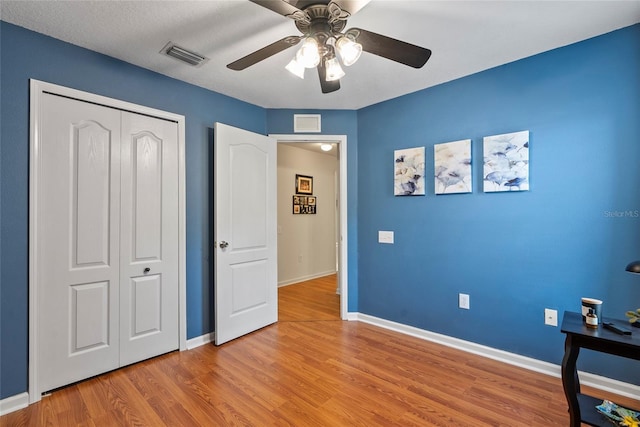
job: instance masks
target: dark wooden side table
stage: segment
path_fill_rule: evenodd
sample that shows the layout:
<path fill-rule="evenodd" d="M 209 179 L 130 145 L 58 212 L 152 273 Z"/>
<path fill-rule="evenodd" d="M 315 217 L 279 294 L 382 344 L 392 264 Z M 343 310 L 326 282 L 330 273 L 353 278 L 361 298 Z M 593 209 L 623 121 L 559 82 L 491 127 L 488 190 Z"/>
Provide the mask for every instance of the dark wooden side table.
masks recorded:
<path fill-rule="evenodd" d="M 581 393 L 576 364 L 580 349 L 583 348 L 633 359 L 640 360 L 640 328 L 630 328 L 628 322 L 623 320 L 603 318 L 603 322 L 612 322 L 627 329 L 632 329 L 633 335 L 621 335 L 607 329 L 600 324 L 597 329 L 588 328 L 583 323 L 581 313 L 565 311 L 561 328 L 562 332 L 566 334 L 565 347 L 565 352 L 562 363 L 562 379 L 564 391 L 569 407 L 570 427 L 580 427 L 581 422 L 593 426 L 609 426 L 613 425 L 594 407 L 602 403 L 602 399 L 597 399 Z"/>

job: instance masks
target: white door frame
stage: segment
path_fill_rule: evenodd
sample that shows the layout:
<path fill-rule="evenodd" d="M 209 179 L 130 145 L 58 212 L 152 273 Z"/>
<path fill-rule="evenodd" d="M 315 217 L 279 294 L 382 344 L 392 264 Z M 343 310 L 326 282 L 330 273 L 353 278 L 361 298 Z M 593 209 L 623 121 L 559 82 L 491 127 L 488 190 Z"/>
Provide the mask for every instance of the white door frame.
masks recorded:
<path fill-rule="evenodd" d="M 340 247 L 339 260 L 340 306 L 340 315 L 342 320 L 348 320 L 348 237 L 347 204 L 348 197 L 347 190 L 347 135 L 324 135 L 292 134 L 269 134 L 268 136 L 275 138 L 278 142 L 295 143 L 322 142 L 338 144 L 339 154 L 340 193 L 339 197 L 340 205 Z"/>
<path fill-rule="evenodd" d="M 178 275 L 179 297 L 178 307 L 179 313 L 179 350 L 186 350 L 186 259 L 185 182 L 185 117 L 180 115 L 102 96 L 32 79 L 30 79 L 30 132 L 29 235 L 29 395 L 29 403 L 40 401 L 43 390 L 39 390 L 38 377 L 38 312 L 37 308 L 38 294 L 39 243 L 38 214 L 39 186 L 41 158 L 40 153 L 40 114 L 41 101 L 44 93 L 50 93 L 84 101 L 176 122 L 178 126 L 178 165 L 179 243 Z"/>

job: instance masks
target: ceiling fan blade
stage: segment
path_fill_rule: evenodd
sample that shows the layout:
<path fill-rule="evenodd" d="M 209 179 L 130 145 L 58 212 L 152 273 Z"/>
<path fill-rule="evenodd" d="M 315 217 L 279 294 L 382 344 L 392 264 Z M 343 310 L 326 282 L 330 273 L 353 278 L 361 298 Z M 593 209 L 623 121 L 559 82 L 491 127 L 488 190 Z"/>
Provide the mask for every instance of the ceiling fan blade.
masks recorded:
<path fill-rule="evenodd" d="M 332 0 L 330 3 L 336 4 L 340 9 L 348 13 L 348 16 L 342 19 L 345 19 L 355 14 L 370 2 L 370 0 Z"/>
<path fill-rule="evenodd" d="M 340 84 L 339 80 L 331 81 L 326 81 L 326 68 L 323 61 L 317 66 L 317 68 L 320 82 L 322 93 L 330 93 L 336 91 L 340 89 Z"/>
<path fill-rule="evenodd" d="M 421 68 L 431 56 L 431 50 L 375 33 L 356 28 L 352 28 L 347 31 L 347 35 L 353 36 L 356 41 L 361 44 L 364 51 L 416 68 Z"/>
<path fill-rule="evenodd" d="M 295 36 L 288 36 L 256 51 L 227 65 L 228 68 L 233 70 L 240 71 L 265 59 L 299 43 L 301 37 Z"/>
<path fill-rule="evenodd" d="M 303 11 L 295 6 L 283 0 L 249 0 L 252 2 L 259 5 L 264 7 L 281 15 L 287 17 L 291 18 L 295 20 L 306 20 L 310 22 L 310 18 L 307 13 Z"/>

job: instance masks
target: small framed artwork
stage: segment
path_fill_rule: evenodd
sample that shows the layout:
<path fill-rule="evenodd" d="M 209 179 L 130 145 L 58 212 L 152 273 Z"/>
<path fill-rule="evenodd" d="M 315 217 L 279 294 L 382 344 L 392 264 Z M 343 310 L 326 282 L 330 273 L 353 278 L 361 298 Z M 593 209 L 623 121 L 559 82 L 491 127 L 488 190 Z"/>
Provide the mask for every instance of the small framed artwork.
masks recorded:
<path fill-rule="evenodd" d="M 425 147 L 417 147 L 415 148 L 403 149 L 394 151 L 394 196 L 400 196 L 425 195 L 424 177 L 425 165 Z"/>
<path fill-rule="evenodd" d="M 316 214 L 317 212 L 316 208 L 317 204 L 317 196 L 298 196 L 294 195 L 292 198 L 292 211 L 294 215 L 305 214 Z"/>
<path fill-rule="evenodd" d="M 512 133 L 483 137 L 484 166 L 483 175 L 483 192 L 496 192 L 529 191 L 529 131 L 521 131 Z"/>
<path fill-rule="evenodd" d="M 313 177 L 309 176 L 302 175 L 296 174 L 295 178 L 296 180 L 296 194 L 304 194 L 313 195 Z"/>
<path fill-rule="evenodd" d="M 435 194 L 468 193 L 472 193 L 472 178 L 471 139 L 468 139 L 446 143 L 434 144 L 434 152 Z"/>

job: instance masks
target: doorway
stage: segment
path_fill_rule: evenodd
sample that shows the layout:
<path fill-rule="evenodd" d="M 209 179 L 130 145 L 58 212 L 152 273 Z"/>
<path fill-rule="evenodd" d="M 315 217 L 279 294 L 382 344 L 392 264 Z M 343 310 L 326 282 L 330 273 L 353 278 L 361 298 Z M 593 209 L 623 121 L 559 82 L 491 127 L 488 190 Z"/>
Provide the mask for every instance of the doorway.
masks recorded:
<path fill-rule="evenodd" d="M 334 293 L 338 294 L 340 318 L 347 320 L 348 304 L 347 262 L 347 187 L 346 183 L 347 147 L 347 139 L 345 135 L 269 135 L 277 140 L 279 145 L 289 145 L 295 147 L 308 147 L 324 143 L 332 145 L 337 154 L 336 159 L 337 163 L 334 175 L 330 184 L 335 195 L 335 200 L 326 200 L 318 198 L 313 200 L 317 205 L 317 210 L 324 209 L 324 213 L 330 212 L 333 216 L 333 222 L 335 230 L 333 241 L 336 247 L 334 265 L 338 273 L 327 272 L 336 287 Z M 287 198 L 292 198 L 285 207 L 279 206 L 280 210 L 285 209 L 293 214 L 294 206 L 293 207 L 295 192 L 294 184 L 295 176 L 289 186 L 285 192 Z M 304 254 L 302 259 L 296 254 L 292 261 L 296 263 L 305 261 Z M 328 179 L 325 175 L 323 183 L 326 187 Z M 304 239 L 310 236 L 300 235 L 297 239 Z M 321 278 L 315 277 L 306 278 L 312 281 Z M 279 239 L 284 231 L 279 228 Z M 299 172 L 304 175 L 304 169 Z M 279 278 L 279 283 L 283 282 Z M 326 287 L 326 279 L 324 283 Z"/>

